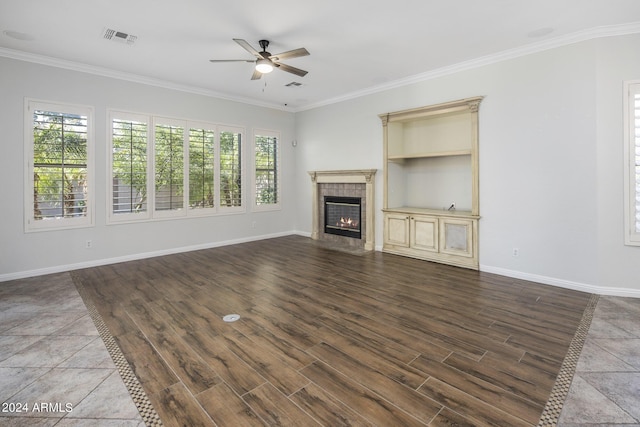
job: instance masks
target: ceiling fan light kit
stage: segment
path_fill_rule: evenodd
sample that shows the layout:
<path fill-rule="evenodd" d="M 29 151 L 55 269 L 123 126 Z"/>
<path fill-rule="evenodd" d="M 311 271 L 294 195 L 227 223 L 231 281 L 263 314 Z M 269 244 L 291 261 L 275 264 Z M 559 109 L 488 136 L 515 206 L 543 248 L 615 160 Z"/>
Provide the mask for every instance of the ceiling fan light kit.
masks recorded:
<path fill-rule="evenodd" d="M 272 72 L 273 70 L 273 66 L 270 60 L 268 59 L 263 58 L 256 61 L 256 64 L 255 69 L 258 71 L 263 74 Z"/>
<path fill-rule="evenodd" d="M 260 79 L 263 74 L 272 72 L 274 68 L 278 68 L 284 71 L 303 77 L 308 73 L 307 71 L 279 62 L 284 59 L 289 59 L 309 55 L 309 52 L 304 48 L 300 48 L 273 55 L 266 50 L 269 45 L 269 41 L 264 39 L 259 41 L 262 52 L 257 51 L 249 43 L 242 39 L 232 39 L 247 51 L 257 58 L 255 61 L 242 59 L 234 60 L 236 59 L 219 60 L 211 59 L 210 62 L 255 62 L 255 69 L 251 79 L 254 80 Z"/>

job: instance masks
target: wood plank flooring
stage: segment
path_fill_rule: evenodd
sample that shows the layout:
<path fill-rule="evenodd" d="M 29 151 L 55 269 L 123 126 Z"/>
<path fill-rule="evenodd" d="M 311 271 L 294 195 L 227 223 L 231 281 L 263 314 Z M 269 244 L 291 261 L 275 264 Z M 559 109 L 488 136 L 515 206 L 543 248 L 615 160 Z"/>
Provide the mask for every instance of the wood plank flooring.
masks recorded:
<path fill-rule="evenodd" d="M 327 249 L 304 237 L 290 236 L 279 238 L 80 270 L 73 274 L 102 317 L 166 426 L 371 426 L 478 426 L 487 425 L 536 426 L 588 301 L 589 294 L 382 253 L 355 255 Z M 234 312 L 242 317 L 235 323 L 225 323 L 221 317 Z"/>

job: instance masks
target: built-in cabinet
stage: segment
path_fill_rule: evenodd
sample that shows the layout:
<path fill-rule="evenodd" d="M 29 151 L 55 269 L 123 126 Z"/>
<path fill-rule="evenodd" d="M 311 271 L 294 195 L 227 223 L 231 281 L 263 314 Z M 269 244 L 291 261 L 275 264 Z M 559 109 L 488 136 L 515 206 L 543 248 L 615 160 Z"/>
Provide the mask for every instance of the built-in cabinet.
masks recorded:
<path fill-rule="evenodd" d="M 474 269 L 478 269 L 479 180 L 478 173 L 478 110 L 482 97 L 475 97 L 421 108 L 381 114 L 384 136 L 383 251 Z"/>

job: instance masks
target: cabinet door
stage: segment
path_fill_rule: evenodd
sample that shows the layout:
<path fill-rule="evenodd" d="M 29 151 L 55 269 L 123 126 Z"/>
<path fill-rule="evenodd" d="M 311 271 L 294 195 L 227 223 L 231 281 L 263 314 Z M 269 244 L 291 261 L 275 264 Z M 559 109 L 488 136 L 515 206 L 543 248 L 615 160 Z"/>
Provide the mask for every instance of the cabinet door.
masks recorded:
<path fill-rule="evenodd" d="M 390 245 L 408 247 L 409 245 L 409 216 L 406 214 L 401 214 L 385 213 L 384 218 L 385 218 L 384 231 L 384 243 Z"/>
<path fill-rule="evenodd" d="M 446 254 L 468 257 L 472 258 L 474 255 L 473 250 L 474 246 L 473 237 L 473 232 L 474 220 L 447 218 L 440 218 L 440 252 Z"/>
<path fill-rule="evenodd" d="M 435 217 L 417 215 L 413 215 L 410 220 L 410 245 L 412 248 L 429 251 L 436 252 L 438 251 L 438 219 Z"/>

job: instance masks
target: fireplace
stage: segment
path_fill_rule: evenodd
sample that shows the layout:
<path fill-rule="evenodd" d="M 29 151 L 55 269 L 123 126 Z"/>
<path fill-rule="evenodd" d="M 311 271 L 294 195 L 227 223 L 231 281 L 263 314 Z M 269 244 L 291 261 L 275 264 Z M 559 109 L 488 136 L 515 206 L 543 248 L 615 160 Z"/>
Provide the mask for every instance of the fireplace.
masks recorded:
<path fill-rule="evenodd" d="M 362 221 L 361 206 L 361 197 L 324 196 L 324 231 L 325 233 L 361 239 L 361 225 Z"/>
<path fill-rule="evenodd" d="M 374 197 L 375 169 L 356 170 L 310 171 L 312 190 L 312 226 L 311 239 L 320 240 L 332 247 L 350 250 L 357 250 L 371 251 L 375 249 L 375 217 L 374 213 L 375 203 Z M 333 213 L 327 214 L 325 206 L 325 198 L 338 197 L 338 201 L 330 200 L 331 209 L 338 208 L 342 210 L 349 210 L 337 213 L 333 219 L 325 219 Z M 348 199 L 346 204 L 344 198 Z"/>

